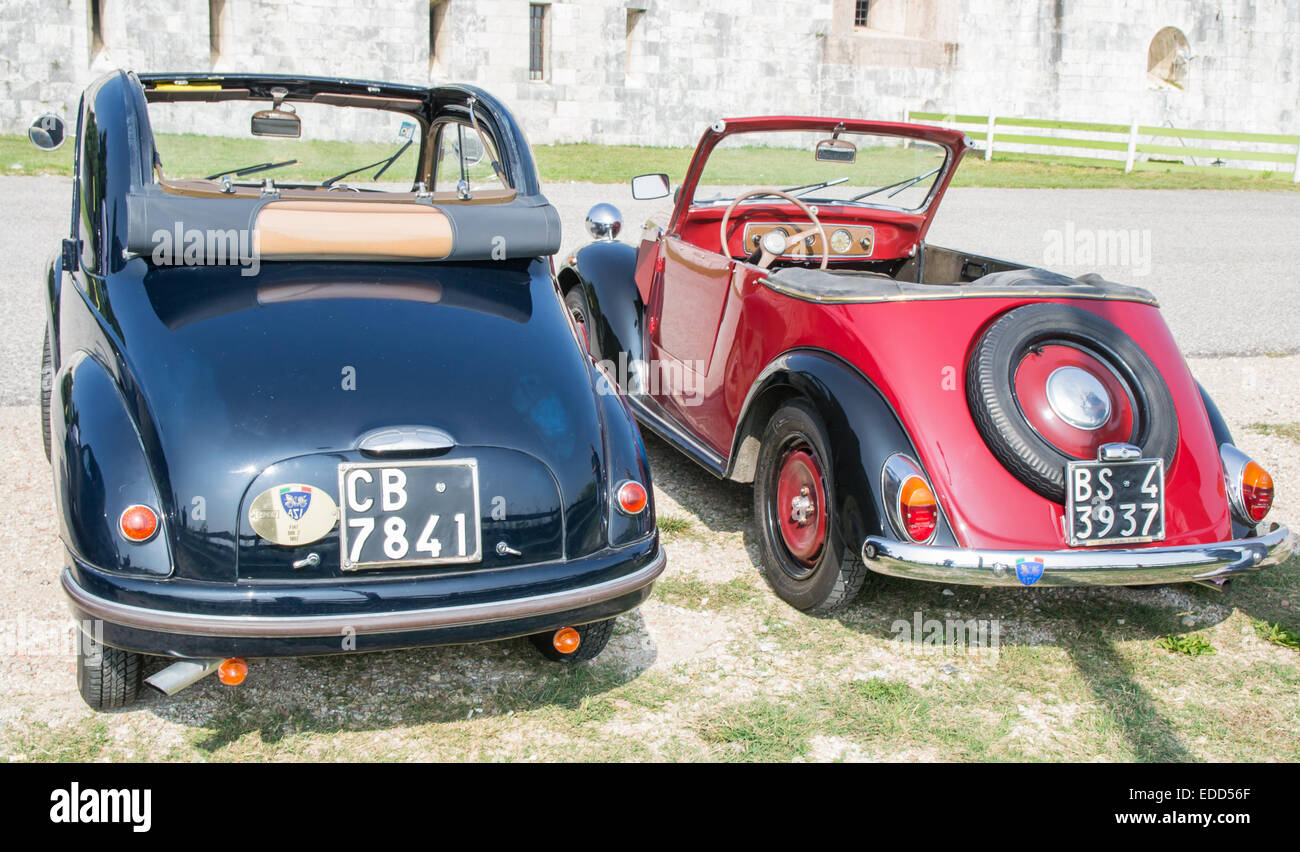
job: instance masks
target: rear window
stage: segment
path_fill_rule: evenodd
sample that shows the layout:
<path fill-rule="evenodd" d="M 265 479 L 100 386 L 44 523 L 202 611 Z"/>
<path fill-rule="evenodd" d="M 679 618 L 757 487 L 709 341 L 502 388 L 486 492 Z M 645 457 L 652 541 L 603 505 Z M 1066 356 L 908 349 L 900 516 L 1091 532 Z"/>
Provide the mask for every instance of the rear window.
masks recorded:
<path fill-rule="evenodd" d="M 287 103 L 301 120 L 300 138 L 254 136 L 250 130 L 253 114 L 270 108 L 267 100 L 214 103 L 192 102 L 155 102 L 147 105 L 163 175 L 169 179 L 217 179 L 225 171 L 233 184 L 259 184 L 269 178 L 279 185 L 318 185 L 334 177 L 337 185 L 410 193 L 417 176 L 423 131 L 417 119 L 405 112 L 293 102 Z M 338 177 L 356 169 L 354 174 Z"/>

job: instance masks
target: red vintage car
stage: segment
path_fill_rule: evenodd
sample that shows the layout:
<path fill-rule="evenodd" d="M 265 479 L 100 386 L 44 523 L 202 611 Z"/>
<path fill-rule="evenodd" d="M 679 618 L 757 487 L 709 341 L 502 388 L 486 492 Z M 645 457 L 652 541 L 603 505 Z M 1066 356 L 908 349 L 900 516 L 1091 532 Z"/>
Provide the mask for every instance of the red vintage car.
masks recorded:
<path fill-rule="evenodd" d="M 778 595 L 802 611 L 827 612 L 854 598 L 872 572 L 921 580 L 980 585 L 1092 586 L 1224 581 L 1286 559 L 1296 544 L 1286 528 L 1263 523 L 1273 499 L 1270 475 L 1236 448 L 1215 404 L 1193 378 L 1150 292 L 1087 275 L 1079 278 L 925 243 L 926 232 L 969 141 L 961 132 L 925 126 L 833 118 L 761 117 L 721 120 L 704 132 L 666 222 L 648 222 L 638 248 L 615 241 L 621 224 L 616 208 L 599 204 L 587 217 L 595 241 L 572 256 L 558 277 L 568 305 L 593 355 L 627 399 L 639 422 L 719 477 L 752 483 L 764 574 Z M 635 198 L 667 197 L 667 175 L 645 175 L 632 180 Z"/>

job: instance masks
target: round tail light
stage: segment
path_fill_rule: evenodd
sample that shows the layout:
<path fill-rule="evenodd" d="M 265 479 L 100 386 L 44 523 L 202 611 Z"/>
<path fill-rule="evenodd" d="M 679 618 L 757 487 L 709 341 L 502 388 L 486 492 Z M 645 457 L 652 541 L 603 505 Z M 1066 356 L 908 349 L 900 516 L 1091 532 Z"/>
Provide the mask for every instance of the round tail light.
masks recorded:
<path fill-rule="evenodd" d="M 648 497 L 645 487 L 637 482 L 629 480 L 619 484 L 617 491 L 617 502 L 621 511 L 629 515 L 637 515 L 647 507 Z"/>
<path fill-rule="evenodd" d="M 1273 481 L 1270 475 L 1254 461 L 1249 461 L 1243 469 L 1241 479 L 1241 495 L 1244 510 L 1248 517 L 1255 522 L 1262 521 L 1271 509 L 1274 493 Z"/>
<path fill-rule="evenodd" d="M 119 532 L 126 540 L 136 543 L 142 543 L 148 541 L 156 534 L 158 527 L 158 518 L 155 512 L 147 506 L 136 504 L 125 509 L 119 519 Z"/>
<path fill-rule="evenodd" d="M 1231 444 L 1224 444 L 1219 448 L 1226 489 L 1232 509 L 1240 520 L 1247 523 L 1257 523 L 1263 520 L 1271 508 L 1274 495 L 1274 484 L 1270 475 L 1257 463 Z"/>
<path fill-rule="evenodd" d="M 899 493 L 899 512 L 904 529 L 909 538 L 918 543 L 926 542 L 931 539 L 937 526 L 938 515 L 937 502 L 929 485 L 919 476 L 913 475 L 904 480 Z"/>

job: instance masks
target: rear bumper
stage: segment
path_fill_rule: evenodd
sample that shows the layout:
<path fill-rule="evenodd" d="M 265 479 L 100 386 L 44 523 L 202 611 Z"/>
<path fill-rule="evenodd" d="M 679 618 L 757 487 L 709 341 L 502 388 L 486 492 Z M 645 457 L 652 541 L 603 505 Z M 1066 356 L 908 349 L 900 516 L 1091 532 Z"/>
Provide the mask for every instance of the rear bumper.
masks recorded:
<path fill-rule="evenodd" d="M 1285 561 L 1296 548 L 1296 540 L 1284 526 L 1257 537 L 1218 543 L 1155 548 L 1035 551 L 994 551 L 919 545 L 878 537 L 868 537 L 861 548 L 866 566 L 877 573 L 917 580 L 981 586 L 1006 586 L 1027 585 L 1064 587 L 1138 585 L 1212 581 L 1256 571 Z M 1016 567 L 1019 560 L 1042 560 L 1041 578 L 1031 582 L 1022 582 Z"/>
<path fill-rule="evenodd" d="M 435 606 L 415 606 L 391 593 L 380 597 L 378 585 L 359 585 L 337 590 L 351 594 L 353 607 L 312 606 L 303 589 L 230 587 L 223 600 L 213 602 L 210 587 L 201 606 L 177 607 L 177 594 L 168 595 L 165 606 L 142 605 L 138 593 L 130 603 L 102 592 L 103 572 L 88 573 L 86 566 L 64 569 L 61 580 L 75 619 L 101 623 L 105 644 L 141 653 L 186 657 L 244 656 L 249 657 L 314 655 L 466 643 L 507 638 L 613 617 L 636 607 L 649 595 L 653 583 L 665 566 L 665 556 L 656 536 L 644 544 L 591 559 L 592 564 L 568 563 L 569 581 L 520 585 L 503 572 L 493 594 L 452 595 Z"/>

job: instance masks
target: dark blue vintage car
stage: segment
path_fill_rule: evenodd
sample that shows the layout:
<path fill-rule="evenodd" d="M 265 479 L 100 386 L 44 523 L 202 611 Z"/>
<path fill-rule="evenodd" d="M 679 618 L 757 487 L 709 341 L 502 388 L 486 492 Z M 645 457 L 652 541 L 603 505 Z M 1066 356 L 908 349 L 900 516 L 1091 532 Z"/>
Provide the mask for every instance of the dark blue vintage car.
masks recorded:
<path fill-rule="evenodd" d="M 79 112 L 70 232 L 47 273 L 48 323 L 42 370 L 42 411 L 65 552 L 61 582 L 86 638 L 78 662 L 78 689 L 95 708 L 120 707 L 135 699 L 144 681 L 171 695 L 216 669 L 227 684 L 242 681 L 250 658 L 359 652 L 530 636 L 549 659 L 587 661 L 605 648 L 614 617 L 641 604 L 665 564 L 654 521 L 650 473 L 637 427 L 620 395 L 601 392 L 602 374 L 586 354 L 556 286 L 550 257 L 560 246 L 560 218 L 541 192 L 530 150 L 512 115 L 489 94 L 469 86 L 420 87 L 287 76 L 140 75 L 116 71 L 86 89 Z M 340 160 L 358 168 L 330 175 Z"/>

